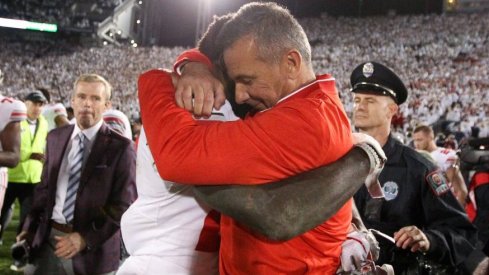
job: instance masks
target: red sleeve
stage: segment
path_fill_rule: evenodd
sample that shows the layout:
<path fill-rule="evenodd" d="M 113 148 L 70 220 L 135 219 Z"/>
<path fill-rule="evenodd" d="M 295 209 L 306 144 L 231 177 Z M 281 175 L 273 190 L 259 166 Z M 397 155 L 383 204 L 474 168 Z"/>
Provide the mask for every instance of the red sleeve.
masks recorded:
<path fill-rule="evenodd" d="M 279 180 L 336 160 L 346 153 L 351 147 L 350 129 L 344 125 L 345 120 L 331 119 L 339 113 L 336 104 L 330 100 L 328 106 L 318 106 L 323 104 L 311 99 L 302 99 L 300 108 L 283 104 L 256 115 L 252 118 L 230 122 L 199 123 L 193 119 L 189 112 L 176 106 L 171 75 L 160 70 L 152 70 L 139 77 L 139 98 L 142 116 L 149 146 L 154 158 L 160 176 L 166 180 L 190 184 L 259 184 Z"/>
<path fill-rule="evenodd" d="M 181 68 L 180 68 L 184 63 L 192 61 L 193 62 L 199 62 L 205 64 L 210 69 L 208 70 L 212 70 L 212 64 L 210 60 L 203 54 L 195 48 L 183 52 L 183 53 L 179 55 L 175 63 L 174 62 L 173 68 L 174 72 L 178 74 L 179 76 L 181 73 Z"/>

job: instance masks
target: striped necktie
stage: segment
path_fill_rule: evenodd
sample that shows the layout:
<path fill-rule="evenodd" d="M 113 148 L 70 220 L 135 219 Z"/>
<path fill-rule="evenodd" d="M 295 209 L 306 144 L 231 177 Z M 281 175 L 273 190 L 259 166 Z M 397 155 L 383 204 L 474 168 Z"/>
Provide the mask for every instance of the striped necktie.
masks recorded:
<path fill-rule="evenodd" d="M 85 137 L 83 133 L 79 133 L 74 140 L 72 148 L 69 154 L 70 166 L 68 183 L 66 196 L 64 205 L 63 210 L 63 215 L 66 219 L 66 222 L 69 223 L 73 220 L 76 197 L 79 185 L 83 160 L 84 142 Z"/>

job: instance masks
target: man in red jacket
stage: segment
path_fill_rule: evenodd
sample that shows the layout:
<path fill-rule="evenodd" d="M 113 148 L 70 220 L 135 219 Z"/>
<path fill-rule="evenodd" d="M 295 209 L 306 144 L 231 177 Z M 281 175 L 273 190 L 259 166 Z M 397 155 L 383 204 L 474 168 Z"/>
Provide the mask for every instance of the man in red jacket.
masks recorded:
<path fill-rule="evenodd" d="M 253 107 L 254 113 L 245 119 L 234 122 L 202 124 L 194 120 L 190 114 L 176 106 L 172 76 L 161 71 L 150 71 L 141 77 L 139 83 L 142 117 L 147 129 L 148 141 L 161 177 L 174 181 L 195 184 L 230 184 L 262 184 L 281 179 L 333 162 L 345 154 L 351 147 L 351 130 L 336 90 L 333 77 L 327 75 L 316 77 L 312 68 L 309 44 L 303 30 L 294 18 L 284 9 L 274 4 L 260 4 L 252 3 L 242 7 L 220 32 L 219 40 L 223 42 L 224 63 L 229 76 L 236 84 L 236 101 Z M 313 274 L 330 274 L 335 272 L 339 263 L 341 244 L 345 239 L 351 219 L 351 201 L 348 201 L 336 214 L 319 226 L 301 235 L 286 241 L 271 241 L 255 234 L 231 218 L 223 215 L 221 226 L 222 239 L 220 257 L 220 272 L 227 274 L 266 274 L 275 273 L 302 274 L 306 272 Z"/>

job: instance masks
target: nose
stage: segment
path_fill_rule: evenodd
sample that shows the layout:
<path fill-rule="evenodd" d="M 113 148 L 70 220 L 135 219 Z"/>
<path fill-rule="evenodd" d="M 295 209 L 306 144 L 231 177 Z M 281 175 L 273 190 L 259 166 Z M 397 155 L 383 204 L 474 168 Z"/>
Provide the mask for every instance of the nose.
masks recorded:
<path fill-rule="evenodd" d="M 354 103 L 354 110 L 356 111 L 361 110 L 365 110 L 365 105 L 363 101 L 358 101 Z"/>
<path fill-rule="evenodd" d="M 247 92 L 246 86 L 245 88 L 244 85 L 240 84 L 236 84 L 235 91 L 235 100 L 237 104 L 242 104 L 246 102 L 249 98 L 249 94 Z"/>
<path fill-rule="evenodd" d="M 87 99 L 86 97 L 83 101 L 83 106 L 85 107 L 87 107 L 91 106 L 92 100 L 89 100 L 91 99 L 87 97 Z"/>
<path fill-rule="evenodd" d="M 43 104 L 37 103 L 39 104 L 34 105 L 34 112 L 39 114 L 41 113 L 43 108 Z"/>

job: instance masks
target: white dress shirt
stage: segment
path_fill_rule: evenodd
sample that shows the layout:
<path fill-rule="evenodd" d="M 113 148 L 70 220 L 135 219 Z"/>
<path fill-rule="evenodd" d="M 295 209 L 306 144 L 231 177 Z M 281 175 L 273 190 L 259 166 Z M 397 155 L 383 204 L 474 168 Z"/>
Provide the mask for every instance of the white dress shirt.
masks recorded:
<path fill-rule="evenodd" d="M 59 172 L 57 184 L 55 204 L 53 211 L 52 218 L 55 222 L 62 224 L 67 224 L 66 219 L 63 214 L 63 209 L 66 197 L 67 192 L 69 175 L 70 159 L 68 156 L 71 150 L 73 141 L 76 136 L 81 132 L 85 135 L 85 142 L 84 140 L 85 150 L 83 156 L 83 168 L 90 153 L 95 137 L 103 123 L 102 118 L 99 122 L 90 128 L 82 130 L 79 128 L 78 124 L 75 123 L 74 129 L 71 135 L 70 140 L 64 153 Z"/>

